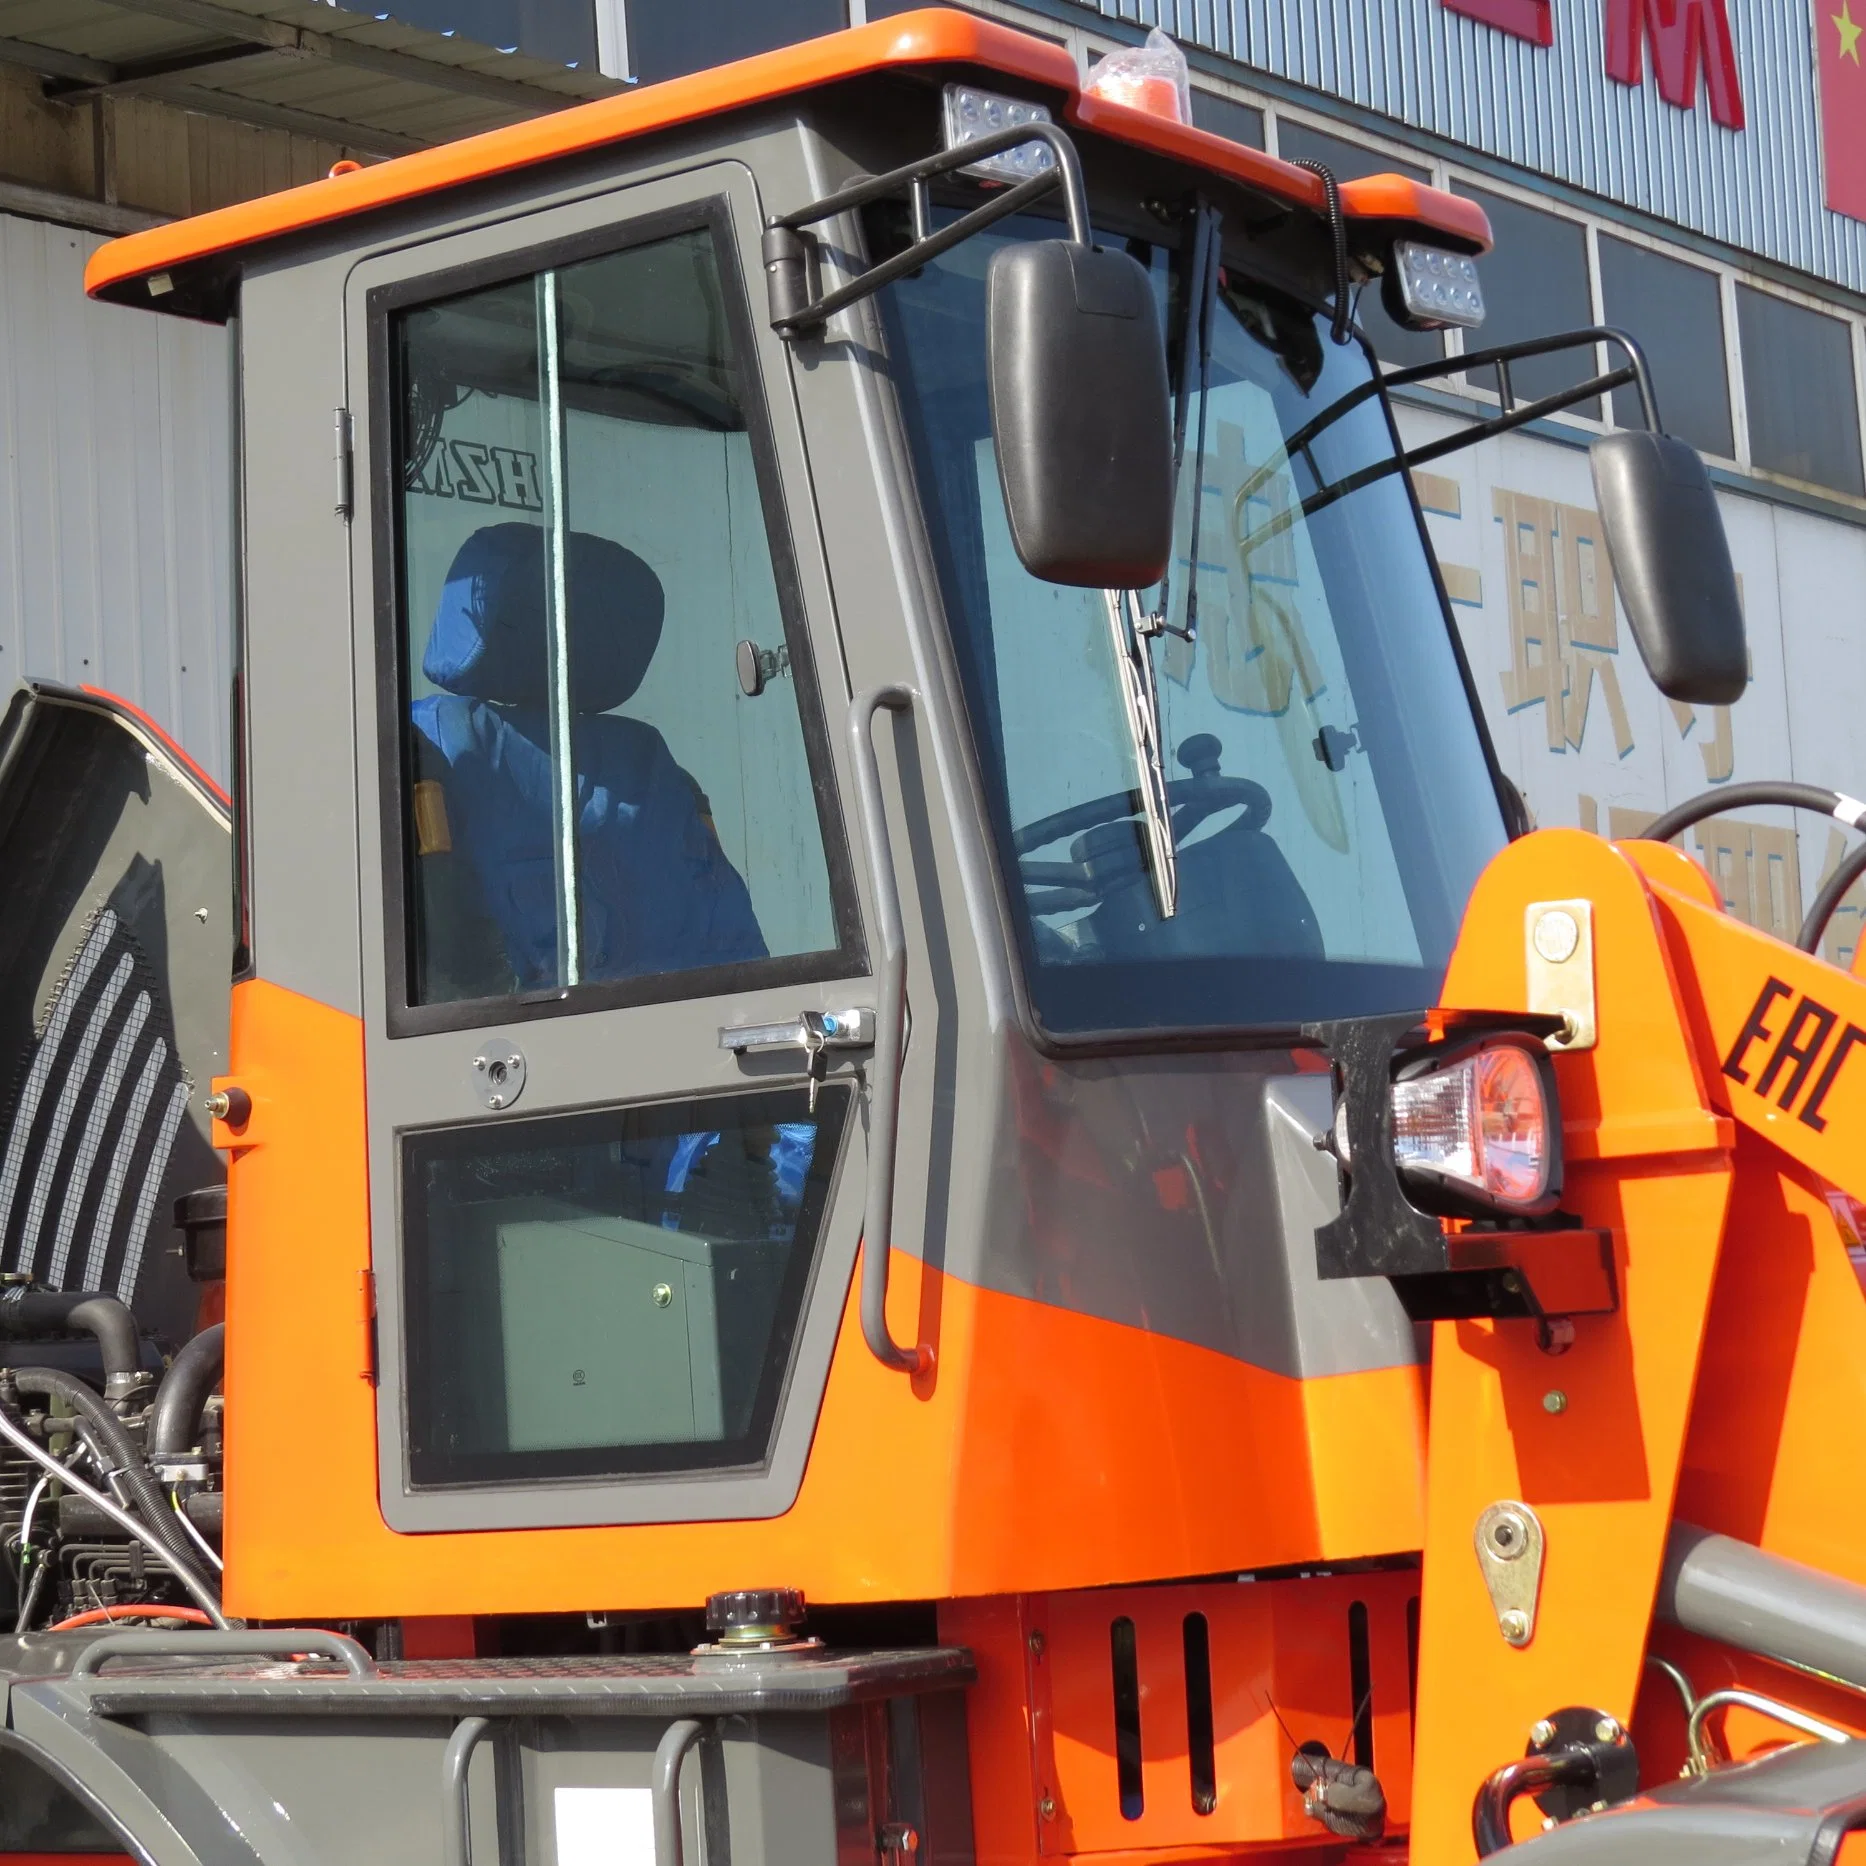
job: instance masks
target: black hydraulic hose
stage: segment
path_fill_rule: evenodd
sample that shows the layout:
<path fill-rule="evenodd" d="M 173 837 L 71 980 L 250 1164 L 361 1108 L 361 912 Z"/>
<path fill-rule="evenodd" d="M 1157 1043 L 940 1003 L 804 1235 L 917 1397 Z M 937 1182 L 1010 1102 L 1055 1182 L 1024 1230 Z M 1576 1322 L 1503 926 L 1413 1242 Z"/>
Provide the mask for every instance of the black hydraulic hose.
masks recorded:
<path fill-rule="evenodd" d="M 171 1564 L 187 1571 L 204 1586 L 212 1585 L 199 1572 L 195 1551 L 156 1484 L 122 1421 L 85 1381 L 57 1369 L 25 1368 L 11 1370 L 14 1382 L 20 1394 L 62 1398 L 93 1435 L 98 1447 L 112 1467 L 110 1476 L 120 1475 L 129 1503 Z"/>
<path fill-rule="evenodd" d="M 181 1349 L 163 1377 L 151 1407 L 145 1429 L 146 1454 L 151 1462 L 183 1456 L 197 1444 L 203 1408 L 214 1386 L 221 1377 L 224 1364 L 225 1324 L 216 1324 L 196 1335 Z"/>
<path fill-rule="evenodd" d="M 1725 786 L 1720 790 L 1703 793 L 1656 818 L 1640 834 L 1639 839 L 1670 841 L 1683 830 L 1709 817 L 1740 807 L 1775 806 L 1806 809 L 1831 817 L 1849 827 L 1866 828 L 1866 804 L 1833 790 L 1790 781 L 1762 781 Z"/>
<path fill-rule="evenodd" d="M 123 1303 L 103 1293 L 38 1291 L 17 1286 L 0 1295 L 0 1336 L 9 1339 L 37 1339 L 53 1333 L 87 1330 L 97 1338 L 107 1382 L 119 1390 L 134 1383 L 139 1370 L 139 1335 L 133 1314 Z"/>
<path fill-rule="evenodd" d="M 1830 921 L 1848 892 L 1866 870 L 1866 843 L 1862 843 L 1843 859 L 1817 895 L 1800 928 L 1796 943 L 1799 949 L 1810 954 L 1817 953 Z"/>
<path fill-rule="evenodd" d="M 1496 1770 L 1478 1791 L 1473 1808 L 1473 1836 L 1480 1859 L 1511 1845 L 1509 1814 L 1512 1803 L 1524 1793 L 1539 1793 L 1553 1786 L 1593 1782 L 1597 1777 L 1597 1765 L 1587 1750 L 1577 1748 L 1527 1756 Z"/>

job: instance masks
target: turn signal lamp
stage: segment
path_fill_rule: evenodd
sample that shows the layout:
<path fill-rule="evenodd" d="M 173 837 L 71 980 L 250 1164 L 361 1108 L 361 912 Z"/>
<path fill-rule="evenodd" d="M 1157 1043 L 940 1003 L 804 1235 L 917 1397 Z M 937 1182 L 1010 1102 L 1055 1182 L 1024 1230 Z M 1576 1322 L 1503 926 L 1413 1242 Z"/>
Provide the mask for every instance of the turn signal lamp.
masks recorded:
<path fill-rule="evenodd" d="M 1397 241 L 1388 278 L 1399 303 L 1388 307 L 1398 321 L 1414 329 L 1476 328 L 1484 322 L 1485 308 L 1476 261 L 1471 257 L 1414 241 Z"/>
<path fill-rule="evenodd" d="M 944 87 L 943 144 L 949 151 L 1003 130 L 1032 123 L 1049 123 L 1052 119 L 1048 107 L 955 83 Z M 1012 184 L 1023 183 L 1052 170 L 1056 156 L 1045 142 L 1035 140 L 987 156 L 966 168 L 963 173 Z"/>
<path fill-rule="evenodd" d="M 1392 1085 L 1394 1159 L 1404 1181 L 1455 1209 L 1531 1217 L 1552 1210 L 1560 1190 L 1559 1126 L 1552 1071 L 1545 1051 L 1530 1040 L 1495 1039 L 1434 1065 L 1419 1065 Z"/>

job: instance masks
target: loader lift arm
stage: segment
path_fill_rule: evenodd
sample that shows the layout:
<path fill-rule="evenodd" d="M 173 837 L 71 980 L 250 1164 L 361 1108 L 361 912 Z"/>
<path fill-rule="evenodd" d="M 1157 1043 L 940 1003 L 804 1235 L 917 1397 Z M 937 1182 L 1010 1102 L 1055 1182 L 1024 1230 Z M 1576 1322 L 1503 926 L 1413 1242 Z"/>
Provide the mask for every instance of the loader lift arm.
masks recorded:
<path fill-rule="evenodd" d="M 1572 1348 L 1555 1359 L 1527 1320 L 1466 1317 L 1434 1324 L 1413 1838 L 1414 1857 L 1440 1862 L 1472 1858 L 1473 1802 L 1489 1778 L 1533 1749 L 1559 1711 L 1580 1705 L 1622 1729 L 1631 1729 L 1673 1518 L 1746 1540 L 1858 1582 L 1866 1579 L 1858 1506 L 1836 1492 L 1834 1472 L 1861 1468 L 1866 1307 L 1826 1201 L 1829 1190 L 1866 1197 L 1866 982 L 1729 916 L 1705 872 L 1676 848 L 1555 830 L 1523 837 L 1494 862 L 1475 890 L 1442 997 L 1448 1010 L 1548 1009 L 1533 982 L 1535 925 L 1546 911 L 1585 904 L 1592 921 L 1590 996 L 1597 1041 L 1555 1054 L 1568 1173 L 1562 1203 L 1612 1235 L 1618 1309 L 1575 1318 Z M 1472 1543 L 1482 1518 L 1500 1506 L 1527 1507 L 1544 1544 L 1532 1639 L 1512 1643 Z M 1745 1417 L 1744 1404 L 1767 1410 L 1745 1357 L 1767 1352 L 1783 1365 L 1787 1396 L 1777 1417 Z M 1762 1343 L 1745 1310 L 1774 1288 L 1786 1338 Z M 1849 800 L 1814 791 L 1804 800 L 1838 815 Z M 1824 1381 L 1816 1433 L 1802 1403 Z M 1795 1277 L 1811 1284 L 1797 1319 L 1791 1296 Z"/>

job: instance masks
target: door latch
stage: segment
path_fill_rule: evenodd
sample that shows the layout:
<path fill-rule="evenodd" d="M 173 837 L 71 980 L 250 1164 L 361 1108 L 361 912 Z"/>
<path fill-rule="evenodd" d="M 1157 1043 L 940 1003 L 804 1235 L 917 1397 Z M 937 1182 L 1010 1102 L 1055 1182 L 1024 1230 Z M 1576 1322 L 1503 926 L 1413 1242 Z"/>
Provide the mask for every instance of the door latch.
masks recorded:
<path fill-rule="evenodd" d="M 877 1022 L 872 1008 L 856 1008 L 826 1012 L 806 1011 L 789 1020 L 720 1028 L 719 1046 L 742 1057 L 790 1049 L 802 1050 L 811 1114 L 815 1113 L 818 1091 L 827 1069 L 827 1051 L 873 1047 Z"/>

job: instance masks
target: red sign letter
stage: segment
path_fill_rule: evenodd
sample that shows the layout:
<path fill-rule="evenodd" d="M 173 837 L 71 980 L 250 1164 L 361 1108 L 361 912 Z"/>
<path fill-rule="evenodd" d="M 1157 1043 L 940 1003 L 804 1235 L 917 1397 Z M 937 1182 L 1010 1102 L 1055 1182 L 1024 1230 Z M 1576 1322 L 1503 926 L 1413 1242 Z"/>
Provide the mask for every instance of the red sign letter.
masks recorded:
<path fill-rule="evenodd" d="M 1740 130 L 1746 125 L 1739 73 L 1724 0 L 1607 0 L 1605 66 L 1608 77 L 1633 87 L 1643 83 L 1643 44 L 1650 38 L 1662 97 L 1682 109 L 1694 108 L 1702 64 L 1715 120 L 1729 129 Z"/>
<path fill-rule="evenodd" d="M 1553 44 L 1553 29 L 1551 0 L 1441 0 L 1445 9 L 1478 20 L 1544 48 Z"/>

